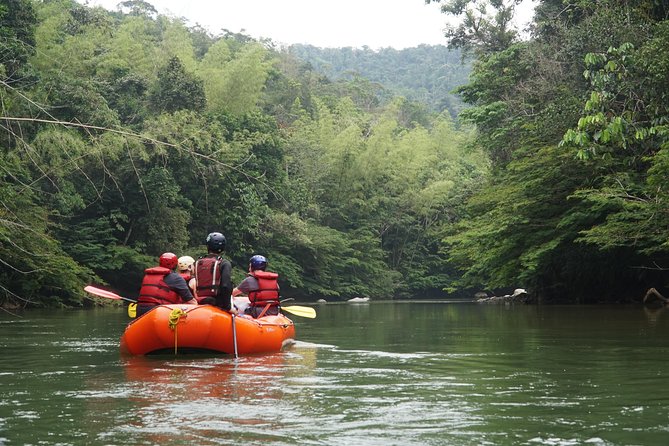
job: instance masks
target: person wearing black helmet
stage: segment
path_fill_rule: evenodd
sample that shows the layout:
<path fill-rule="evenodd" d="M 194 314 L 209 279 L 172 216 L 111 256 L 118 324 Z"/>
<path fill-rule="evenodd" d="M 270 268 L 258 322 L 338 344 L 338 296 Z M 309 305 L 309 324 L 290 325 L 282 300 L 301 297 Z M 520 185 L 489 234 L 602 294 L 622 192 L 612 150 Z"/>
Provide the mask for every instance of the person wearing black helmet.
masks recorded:
<path fill-rule="evenodd" d="M 161 255 L 159 259 L 159 266 L 146 269 L 144 278 L 141 287 L 137 304 L 137 315 L 138 317 L 160 305 L 169 304 L 178 304 L 182 303 L 191 304 L 197 304 L 197 303 L 183 277 L 174 272 L 178 262 L 176 255 L 170 252 L 166 252 Z"/>
<path fill-rule="evenodd" d="M 249 261 L 249 271 L 248 275 L 232 292 L 233 296 L 244 294 L 248 295 L 250 304 L 245 312 L 255 318 L 267 315 L 275 315 L 279 314 L 279 295 L 278 274 L 273 272 L 265 271 L 267 267 L 267 259 L 261 255 L 253 255 Z"/>
<path fill-rule="evenodd" d="M 221 254 L 225 248 L 226 242 L 224 235 L 219 232 L 211 232 L 207 237 L 205 242 L 207 246 L 208 254 L 198 259 L 195 263 L 195 274 L 197 295 L 200 304 L 209 304 L 214 305 L 234 314 L 237 312 L 231 305 L 231 294 L 232 290 L 231 271 L 231 264 L 228 260 L 223 258 Z"/>

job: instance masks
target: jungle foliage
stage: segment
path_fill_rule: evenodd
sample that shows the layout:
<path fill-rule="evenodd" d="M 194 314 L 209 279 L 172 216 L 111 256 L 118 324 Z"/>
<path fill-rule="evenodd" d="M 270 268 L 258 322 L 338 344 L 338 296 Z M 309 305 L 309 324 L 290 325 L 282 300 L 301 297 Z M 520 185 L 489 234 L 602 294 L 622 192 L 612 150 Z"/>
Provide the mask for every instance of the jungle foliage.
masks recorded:
<path fill-rule="evenodd" d="M 445 249 L 464 274 L 459 286 L 486 284 L 490 288 L 523 285 L 548 301 L 628 300 L 641 297 L 648 287 L 666 287 L 669 264 L 667 175 L 669 67 L 669 3 L 650 0 L 627 2 L 615 0 L 581 1 L 545 0 L 538 2 L 530 38 L 522 41 L 509 20 L 520 1 L 449 0 L 442 3 L 442 11 L 464 18 L 459 26 L 449 29 L 451 44 L 477 56 L 469 84 L 458 89 L 470 107 L 459 115 L 478 127 L 477 144 L 489 154 L 493 167 L 487 184 L 469 200 L 465 217 L 444 233 Z"/>
<path fill-rule="evenodd" d="M 439 247 L 444 225 L 461 219 L 462 205 L 487 175 L 488 161 L 484 153 L 467 146 L 473 131 L 456 127 L 449 113 L 431 113 L 422 105 L 397 96 L 378 103 L 376 86 L 360 79 L 333 82 L 288 52 L 239 34 L 214 35 L 173 18 L 159 15 L 148 2 L 127 0 L 116 13 L 86 6 L 71 0 L 3 0 L 0 4 L 0 100 L 2 107 L 0 142 L 0 302 L 5 306 L 68 306 L 85 304 L 82 287 L 88 283 L 106 284 L 132 297 L 137 292 L 144 268 L 152 265 L 163 251 L 196 256 L 204 253 L 203 238 L 214 229 L 225 233 L 237 280 L 242 279 L 249 256 L 260 253 L 270 258 L 270 268 L 280 273 L 284 297 L 341 299 L 362 296 L 385 298 L 439 295 L 458 278 Z"/>
<path fill-rule="evenodd" d="M 2 104 L 0 143 L 0 295 L 5 305 L 79 305 L 83 283 L 95 281 L 129 293 L 136 293 L 142 272 L 163 250 L 198 256 L 205 234 L 216 229 L 226 234 L 237 280 L 242 277 L 248 257 L 258 252 L 269 256 L 271 269 L 281 273 L 284 296 L 341 299 L 357 296 L 380 298 L 445 296 L 447 292 L 525 288 L 546 301 L 618 301 L 641 297 L 648 287 L 660 288 L 667 284 L 669 197 L 663 184 L 669 174 L 669 23 L 669 5 L 666 1 L 539 0 L 529 37 L 514 28 L 513 17 L 520 0 L 443 0 L 443 11 L 462 19 L 446 32 L 451 46 L 474 58 L 470 80 L 456 90 L 467 106 L 453 122 L 451 108 L 418 101 L 359 74 L 333 80 L 289 50 L 239 34 L 213 35 L 156 12 L 149 3 L 137 0 L 123 1 L 122 10 L 112 13 L 68 0 L 3 0 L 0 4 L 0 100 Z"/>

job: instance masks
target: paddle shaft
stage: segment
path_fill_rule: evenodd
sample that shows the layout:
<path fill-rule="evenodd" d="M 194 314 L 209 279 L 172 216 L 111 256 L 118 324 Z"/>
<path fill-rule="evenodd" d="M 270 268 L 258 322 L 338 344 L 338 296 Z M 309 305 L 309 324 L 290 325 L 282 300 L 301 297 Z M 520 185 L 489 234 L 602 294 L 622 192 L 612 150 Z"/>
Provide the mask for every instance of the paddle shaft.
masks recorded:
<path fill-rule="evenodd" d="M 131 303 L 137 303 L 137 300 L 136 300 L 130 298 L 120 297 L 121 300 Z"/>
<path fill-rule="evenodd" d="M 234 355 L 235 359 L 239 358 L 238 357 L 237 337 L 236 328 L 236 316 L 235 314 L 231 314 L 232 318 L 232 333 L 233 337 Z"/>
<path fill-rule="evenodd" d="M 87 286 L 83 289 L 87 292 L 96 296 L 101 297 L 117 300 L 121 300 L 126 301 L 132 303 L 137 303 L 137 300 L 132 299 L 124 297 L 112 292 L 102 289 L 91 286 Z"/>

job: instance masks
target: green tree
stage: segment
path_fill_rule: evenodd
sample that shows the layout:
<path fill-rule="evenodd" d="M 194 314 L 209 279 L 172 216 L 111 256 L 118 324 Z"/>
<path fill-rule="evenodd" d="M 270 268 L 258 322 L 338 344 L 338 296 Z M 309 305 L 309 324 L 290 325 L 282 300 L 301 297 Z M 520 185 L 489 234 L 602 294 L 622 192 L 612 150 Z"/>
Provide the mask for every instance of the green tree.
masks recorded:
<path fill-rule="evenodd" d="M 632 49 L 643 45 L 654 34 L 647 4 L 622 5 L 617 1 L 563 5 L 548 1 L 539 5 L 534 39 L 491 53 L 480 53 L 471 83 L 460 90 L 466 101 L 475 106 L 462 115 L 478 125 L 478 143 L 493 155 L 493 179 L 468 202 L 467 217 L 450 229 L 444 249 L 465 274 L 461 286 L 500 288 L 528 287 L 545 299 L 560 300 L 626 299 L 639 295 L 660 275 L 638 267 L 665 257 L 648 257 L 639 241 L 639 221 L 652 214 L 649 206 L 641 212 L 634 198 L 624 199 L 625 195 L 646 199 L 644 182 L 650 182 L 650 158 L 662 144 L 655 134 L 641 137 L 664 112 L 662 108 L 645 109 L 646 102 L 653 103 L 657 89 L 651 84 L 648 98 L 641 91 L 647 87 L 649 74 Z M 652 56 L 652 66 L 661 67 Z"/>
<path fill-rule="evenodd" d="M 146 79 L 151 83 L 157 79 L 158 70 L 163 69 L 169 59 L 161 60 L 158 45 L 160 37 L 160 30 L 155 22 L 146 17 L 137 16 L 124 18 L 115 31 L 110 42 L 109 51 L 101 55 L 106 65 L 113 69 L 117 67 L 128 70 Z"/>
<path fill-rule="evenodd" d="M 196 68 L 195 54 L 190 30 L 181 22 L 176 20 L 171 20 L 163 16 L 158 19 L 162 30 L 162 37 L 160 47 L 164 55 L 161 59 L 168 60 L 173 57 L 177 57 L 187 72 L 194 72 Z"/>
<path fill-rule="evenodd" d="M 629 247 L 640 253 L 649 254 L 648 264 L 666 261 L 667 247 L 663 229 L 668 216 L 663 204 L 668 199 L 662 186 L 667 169 L 666 151 L 669 146 L 667 121 L 669 110 L 666 105 L 664 86 L 669 76 L 669 53 L 666 48 L 669 38 L 669 25 L 663 21 L 654 28 L 652 37 L 637 49 L 629 42 L 617 47 L 610 47 L 606 52 L 590 53 L 585 56 L 586 69 L 584 75 L 591 83 L 591 93 L 576 127 L 565 132 L 563 146 L 575 148 L 578 158 L 590 160 L 606 170 L 597 186 L 581 192 L 580 196 L 594 207 L 607 209 L 606 220 L 583 232 L 583 240 L 606 249 Z"/>
<path fill-rule="evenodd" d="M 118 8 L 122 10 L 127 10 L 127 14 L 131 16 L 155 17 L 157 13 L 155 7 L 148 2 L 141 0 L 126 0 L 118 3 Z"/>
<path fill-rule="evenodd" d="M 170 113 L 180 110 L 190 110 L 199 111 L 204 110 L 206 104 L 206 100 L 203 83 L 200 79 L 187 72 L 178 57 L 175 56 L 169 60 L 168 64 L 158 72 L 158 81 L 152 89 L 149 95 L 149 101 L 153 108 L 159 111 Z"/>
<path fill-rule="evenodd" d="M 231 113 L 238 116 L 257 110 L 263 92 L 271 64 L 267 60 L 267 52 L 263 47 L 257 44 L 247 44 L 238 52 L 232 56 L 226 40 L 221 40 L 210 48 L 202 61 L 200 69 L 201 76 L 205 81 L 205 88 L 210 111 Z"/>
<path fill-rule="evenodd" d="M 459 18 L 458 25 L 447 25 L 445 36 L 449 39 L 449 46 L 456 48 L 461 48 L 466 51 L 475 51 L 480 54 L 492 53 L 506 49 L 517 40 L 518 33 L 512 24 L 515 7 L 523 0 L 449 0 L 443 2 L 441 9 L 445 13 Z M 440 3 L 441 0 L 426 0 L 427 5 L 433 1 Z"/>
<path fill-rule="evenodd" d="M 31 2 L 27 0 L 5 0 L 0 6 L 0 39 L 4 42 L 0 46 L 0 81 L 14 83 L 22 78 L 21 70 L 28 59 L 34 52 L 35 40 L 34 32 L 37 18 Z"/>

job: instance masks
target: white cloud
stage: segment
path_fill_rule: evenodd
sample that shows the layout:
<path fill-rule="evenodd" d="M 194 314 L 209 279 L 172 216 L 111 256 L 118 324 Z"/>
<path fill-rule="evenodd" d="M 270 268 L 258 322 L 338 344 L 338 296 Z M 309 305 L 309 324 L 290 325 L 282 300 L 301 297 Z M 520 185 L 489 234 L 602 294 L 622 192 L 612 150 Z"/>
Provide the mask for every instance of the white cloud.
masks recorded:
<path fill-rule="evenodd" d="M 224 0 L 148 0 L 159 12 L 187 18 L 191 25 L 198 23 L 215 34 L 226 28 L 234 33 L 244 29 L 246 33 L 256 38 L 263 37 L 269 38 L 278 43 L 306 43 L 323 47 L 368 46 L 372 48 L 393 47 L 398 49 L 425 44 L 446 44 L 443 32 L 447 17 L 440 12 L 438 3 L 427 5 L 422 0 Z M 89 0 L 88 5 L 99 5 L 114 11 L 120 0 Z"/>
<path fill-rule="evenodd" d="M 246 34 L 256 38 L 269 38 L 280 44 L 304 43 L 322 47 L 361 47 L 366 45 L 374 49 L 389 47 L 399 49 L 425 44 L 447 44 L 443 30 L 450 17 L 440 12 L 441 4 L 433 2 L 427 6 L 423 0 L 146 0 L 161 13 L 186 18 L 190 25 L 199 24 L 215 34 L 220 34 L 223 28 L 236 33 L 244 29 Z M 537 0 L 524 0 L 517 10 L 518 16 L 516 21 L 521 28 L 527 25 Z M 78 0 L 93 6 L 98 5 L 114 11 L 121 0 Z"/>

